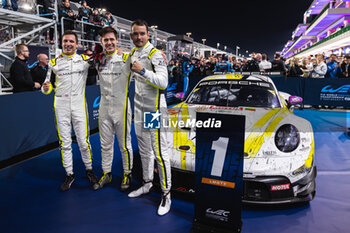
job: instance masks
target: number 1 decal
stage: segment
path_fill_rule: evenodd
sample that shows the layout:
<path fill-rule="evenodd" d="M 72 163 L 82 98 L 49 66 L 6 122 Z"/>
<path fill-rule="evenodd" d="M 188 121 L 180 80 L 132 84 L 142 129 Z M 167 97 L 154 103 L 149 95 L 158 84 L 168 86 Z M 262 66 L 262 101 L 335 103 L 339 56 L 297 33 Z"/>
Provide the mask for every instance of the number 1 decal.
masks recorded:
<path fill-rule="evenodd" d="M 225 159 L 226 155 L 229 138 L 224 137 L 220 137 L 218 140 L 214 141 L 213 141 L 211 149 L 215 151 L 212 169 L 211 171 L 211 175 L 221 177 L 223 169 Z"/>

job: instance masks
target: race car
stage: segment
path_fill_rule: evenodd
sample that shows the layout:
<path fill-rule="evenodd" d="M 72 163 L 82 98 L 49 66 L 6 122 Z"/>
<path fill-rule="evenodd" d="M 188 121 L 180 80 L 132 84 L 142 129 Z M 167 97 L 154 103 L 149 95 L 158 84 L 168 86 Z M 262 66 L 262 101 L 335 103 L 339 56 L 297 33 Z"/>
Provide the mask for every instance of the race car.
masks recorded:
<path fill-rule="evenodd" d="M 315 182 L 317 170 L 314 164 L 314 137 L 311 124 L 306 120 L 293 114 L 293 109 L 301 103 L 302 98 L 279 92 L 270 78 L 265 76 L 257 75 L 242 76 L 237 74 L 221 74 L 207 77 L 201 80 L 195 87 L 184 102 L 178 104 L 168 109 L 171 122 L 182 121 L 193 121 L 196 117 L 196 112 L 219 114 L 243 115 L 246 117 L 244 151 L 243 174 L 243 202 L 257 204 L 274 204 L 312 201 L 315 195 Z M 173 189 L 185 192 L 195 192 L 194 185 L 196 145 L 196 127 L 186 127 L 186 124 L 171 124 L 175 126 L 170 131 L 170 136 L 172 151 L 171 161 L 173 182 Z"/>

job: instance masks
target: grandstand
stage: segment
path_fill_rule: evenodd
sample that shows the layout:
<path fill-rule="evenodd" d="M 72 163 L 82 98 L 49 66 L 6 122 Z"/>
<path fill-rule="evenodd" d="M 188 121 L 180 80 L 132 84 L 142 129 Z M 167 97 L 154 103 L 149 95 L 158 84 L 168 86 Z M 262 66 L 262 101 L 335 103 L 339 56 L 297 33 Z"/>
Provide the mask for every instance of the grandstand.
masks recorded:
<path fill-rule="evenodd" d="M 37 4 L 35 0 L 31 3 L 24 0 L 18 0 L 19 12 L 0 8 L 0 89 L 0 94 L 9 93 L 13 89 L 8 79 L 10 66 L 15 56 L 13 48 L 17 43 L 24 43 L 28 45 L 31 51 L 31 58 L 28 63 L 34 63 L 35 55 L 41 52 L 47 53 L 50 59 L 61 53 L 58 42 L 59 35 L 64 31 L 64 20 L 70 20 L 63 17 L 59 22 L 57 15 L 53 13 L 44 15 L 40 15 L 39 13 L 42 6 Z M 119 35 L 119 47 L 126 51 L 130 51 L 133 45 L 129 35 L 132 21 L 113 15 L 117 22 L 117 27 Z M 151 42 L 154 46 L 163 48 L 169 59 L 172 47 L 167 38 L 177 36 L 150 26 Z M 79 20 L 75 20 L 75 31 L 79 37 L 79 41 L 82 42 L 78 48 L 80 54 L 87 48 L 82 45 L 90 43 L 94 44 L 99 42 L 86 39 L 86 32 L 83 25 L 91 25 L 90 23 Z M 208 54 L 217 54 L 225 52 L 198 42 L 192 41 L 190 49 L 191 53 L 197 56 Z M 54 40 L 50 42 L 45 40 L 45 34 L 50 28 L 54 30 Z M 71 8 L 76 15 L 81 4 L 75 2 L 71 2 Z M 55 9 L 49 8 L 52 12 L 58 12 L 57 0 L 55 0 Z M 63 26 L 58 28 L 58 24 Z M 42 16 L 50 16 L 48 17 L 40 17 Z"/>

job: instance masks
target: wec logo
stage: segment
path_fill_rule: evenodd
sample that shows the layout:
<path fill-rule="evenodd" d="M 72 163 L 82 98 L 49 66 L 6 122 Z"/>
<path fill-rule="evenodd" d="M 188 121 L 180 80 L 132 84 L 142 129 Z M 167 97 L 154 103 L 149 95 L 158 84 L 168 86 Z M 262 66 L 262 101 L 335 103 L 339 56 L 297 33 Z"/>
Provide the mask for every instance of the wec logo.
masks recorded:
<path fill-rule="evenodd" d="M 228 217 L 230 213 L 230 211 L 220 210 L 216 210 L 215 212 L 212 208 L 208 208 L 206 211 L 207 214 L 211 214 L 219 216 Z"/>
<path fill-rule="evenodd" d="M 321 93 L 349 93 L 350 87 L 350 85 L 344 85 L 338 88 L 334 89 L 333 89 L 331 85 L 326 85 L 328 86 L 323 87 L 321 91 Z"/>

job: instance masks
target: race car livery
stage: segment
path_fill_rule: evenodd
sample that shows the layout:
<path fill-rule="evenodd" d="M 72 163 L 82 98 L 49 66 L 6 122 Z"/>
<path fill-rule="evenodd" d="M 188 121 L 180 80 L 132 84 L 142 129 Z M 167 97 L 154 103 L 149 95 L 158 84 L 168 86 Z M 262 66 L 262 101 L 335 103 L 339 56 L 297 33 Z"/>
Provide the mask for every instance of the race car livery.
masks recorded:
<path fill-rule="evenodd" d="M 194 176 L 196 147 L 196 112 L 203 112 L 217 114 L 245 115 L 246 119 L 244 151 L 244 168 L 243 173 L 244 189 L 243 202 L 250 203 L 263 203 L 267 204 L 299 202 L 306 202 L 312 200 L 315 195 L 316 166 L 314 166 L 314 139 L 312 127 L 308 121 L 293 114 L 294 105 L 292 101 L 300 102 L 301 97 L 293 97 L 285 93 L 279 93 L 272 81 L 269 77 L 258 75 L 245 76 L 232 74 L 226 74 L 207 77 L 201 80 L 196 86 L 185 101 L 168 109 L 170 117 L 172 153 L 171 164 L 174 176 L 173 180 L 174 188 L 180 191 L 195 192 L 191 179 L 186 179 L 187 176 Z M 212 122 L 212 127 L 217 122 Z"/>

